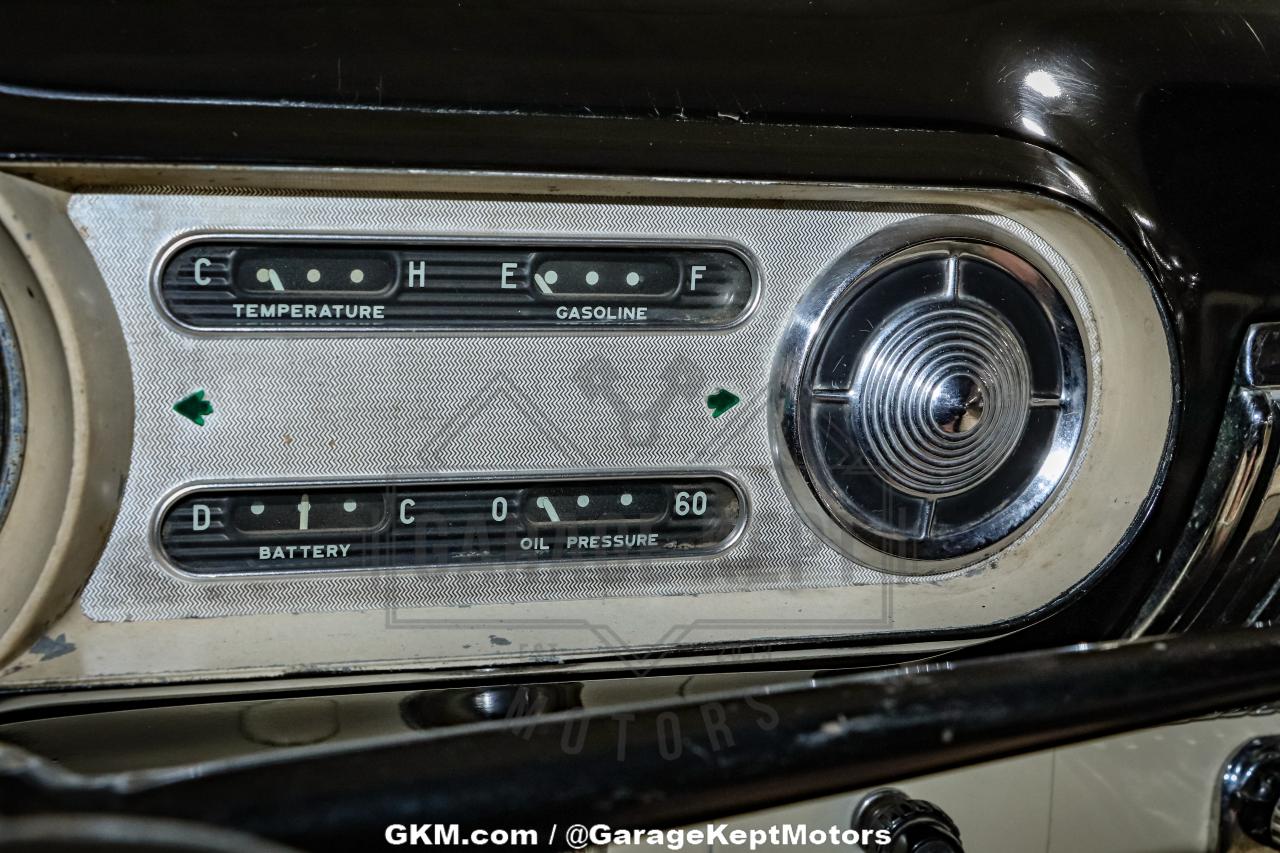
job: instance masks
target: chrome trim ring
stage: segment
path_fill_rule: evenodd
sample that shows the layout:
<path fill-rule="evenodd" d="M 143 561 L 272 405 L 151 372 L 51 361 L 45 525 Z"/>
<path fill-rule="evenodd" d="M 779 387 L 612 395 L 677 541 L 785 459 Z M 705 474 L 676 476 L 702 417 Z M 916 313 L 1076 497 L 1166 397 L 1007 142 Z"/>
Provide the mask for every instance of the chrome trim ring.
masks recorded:
<path fill-rule="evenodd" d="M 23 457 L 25 438 L 25 412 L 26 406 L 25 383 L 21 360 L 16 340 L 2 299 L 0 299 L 0 428 L 0 479 L 0 526 L 4 521 L 13 495 L 16 490 Z"/>
<path fill-rule="evenodd" d="M 798 306 L 790 339 L 800 346 L 800 353 L 781 353 L 777 376 L 783 416 L 775 418 L 775 448 L 784 481 L 809 525 L 849 557 L 889 572 L 916 575 L 951 571 L 990 556 L 1032 524 L 1067 477 L 1080 446 L 1087 403 L 1086 352 L 1068 295 L 1023 256 L 980 239 L 934 239 L 901 246 L 864 245 L 825 274 Z"/>

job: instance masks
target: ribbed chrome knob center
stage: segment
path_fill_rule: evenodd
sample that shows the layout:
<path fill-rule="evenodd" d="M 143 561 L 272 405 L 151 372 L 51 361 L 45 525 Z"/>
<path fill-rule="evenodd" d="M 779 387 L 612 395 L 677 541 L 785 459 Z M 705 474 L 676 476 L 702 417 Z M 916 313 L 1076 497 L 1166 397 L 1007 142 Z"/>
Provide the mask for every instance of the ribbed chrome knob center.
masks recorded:
<path fill-rule="evenodd" d="M 977 427 L 983 416 L 986 392 L 981 382 L 970 376 L 962 374 L 954 374 L 939 381 L 934 387 L 929 399 L 929 416 L 935 426 L 944 433 L 955 434 L 964 434 Z"/>
<path fill-rule="evenodd" d="M 883 479 L 905 493 L 932 497 L 958 494 L 974 487 L 998 469 L 1016 448 L 1026 426 L 1031 400 L 1030 366 L 1022 341 L 1004 318 L 978 303 L 927 301 L 908 304 L 886 322 L 871 341 L 856 370 L 851 391 L 853 432 L 871 466 Z"/>

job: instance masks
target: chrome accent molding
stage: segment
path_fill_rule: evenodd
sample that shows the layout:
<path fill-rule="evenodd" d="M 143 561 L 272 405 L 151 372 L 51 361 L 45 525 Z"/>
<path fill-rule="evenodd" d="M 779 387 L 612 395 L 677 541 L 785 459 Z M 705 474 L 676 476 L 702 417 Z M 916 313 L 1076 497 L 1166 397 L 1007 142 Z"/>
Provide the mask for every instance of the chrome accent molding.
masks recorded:
<path fill-rule="evenodd" d="M 25 379 L 16 338 L 10 325 L 3 301 L 0 298 L 0 526 L 4 522 L 11 499 L 16 489 L 24 455 L 26 420 L 26 402 Z"/>
<path fill-rule="evenodd" d="M 1134 636 L 1214 627 L 1271 624 L 1280 614 L 1280 564 L 1274 556 L 1280 533 L 1280 443 L 1276 427 L 1280 412 L 1280 323 L 1257 324 L 1248 329 L 1214 450 L 1184 534 L 1170 553 L 1168 567 L 1131 631 Z"/>

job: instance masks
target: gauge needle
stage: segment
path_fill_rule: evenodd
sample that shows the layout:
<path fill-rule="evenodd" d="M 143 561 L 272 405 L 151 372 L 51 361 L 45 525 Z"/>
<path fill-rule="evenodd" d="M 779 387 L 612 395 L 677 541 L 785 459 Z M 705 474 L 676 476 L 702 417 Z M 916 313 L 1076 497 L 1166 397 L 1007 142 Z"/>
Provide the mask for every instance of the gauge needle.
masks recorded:
<path fill-rule="evenodd" d="M 544 279 L 544 277 L 539 273 L 535 273 L 534 276 L 535 282 L 540 290 L 545 294 L 552 295 L 553 292 Z"/>
<path fill-rule="evenodd" d="M 536 499 L 536 506 L 544 510 L 549 518 L 553 522 L 559 522 L 560 518 L 549 498 L 545 496 L 541 496 Z"/>
<path fill-rule="evenodd" d="M 283 291 L 284 287 L 278 275 L 274 269 L 270 269 L 268 274 L 270 282 L 274 290 Z"/>

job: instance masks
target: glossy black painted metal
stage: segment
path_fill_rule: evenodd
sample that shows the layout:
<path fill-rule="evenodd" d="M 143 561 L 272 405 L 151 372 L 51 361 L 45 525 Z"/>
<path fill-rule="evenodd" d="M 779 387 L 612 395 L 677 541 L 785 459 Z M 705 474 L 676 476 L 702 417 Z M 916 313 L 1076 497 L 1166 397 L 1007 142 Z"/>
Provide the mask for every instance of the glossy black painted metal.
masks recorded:
<path fill-rule="evenodd" d="M 670 826 L 763 808 L 1280 698 L 1280 629 L 1265 629 L 1070 649 L 819 680 L 813 685 L 707 696 L 675 703 L 578 710 L 444 727 L 433 731 L 330 746 L 303 747 L 206 765 L 100 776 L 79 776 L 10 747 L 0 749 L 0 813 L 91 812 L 198 819 L 314 849 L 360 849 L 380 843 L 386 824 L 425 821 L 479 827 L 609 823 L 616 827 Z"/>

